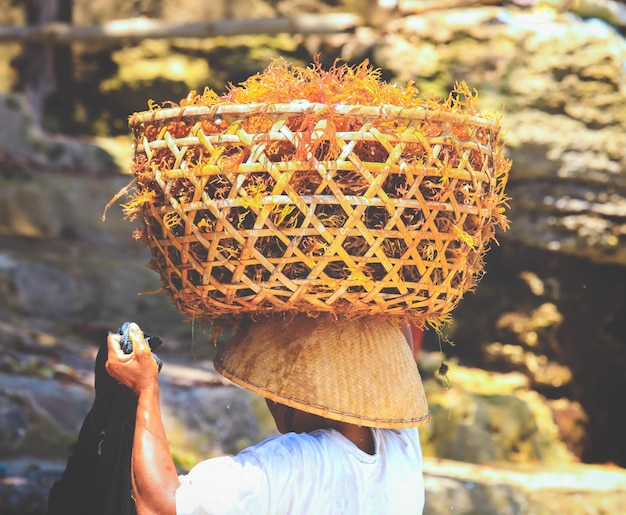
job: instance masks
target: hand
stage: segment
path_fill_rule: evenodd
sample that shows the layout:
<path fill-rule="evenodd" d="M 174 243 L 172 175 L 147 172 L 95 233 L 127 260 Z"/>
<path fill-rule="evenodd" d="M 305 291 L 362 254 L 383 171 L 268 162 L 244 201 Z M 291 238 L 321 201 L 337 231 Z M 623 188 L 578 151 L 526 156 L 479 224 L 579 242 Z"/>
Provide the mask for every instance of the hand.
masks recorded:
<path fill-rule="evenodd" d="M 107 339 L 108 349 L 108 359 L 105 366 L 109 375 L 131 389 L 138 395 L 144 390 L 152 389 L 158 382 L 158 367 L 150 348 L 145 339 L 143 333 L 137 324 L 130 323 L 129 334 L 133 349 L 130 354 L 125 354 L 120 346 L 120 334 L 110 334 Z"/>

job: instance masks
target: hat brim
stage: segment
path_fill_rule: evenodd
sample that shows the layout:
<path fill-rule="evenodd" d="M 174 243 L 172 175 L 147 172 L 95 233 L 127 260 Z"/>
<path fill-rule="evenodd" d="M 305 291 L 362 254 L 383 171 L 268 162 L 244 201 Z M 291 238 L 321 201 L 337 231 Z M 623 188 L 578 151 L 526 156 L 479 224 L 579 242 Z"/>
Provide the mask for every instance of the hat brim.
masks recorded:
<path fill-rule="evenodd" d="M 296 314 L 292 319 L 270 318 L 251 323 L 238 332 L 235 336 L 217 355 L 214 361 L 216 370 L 236 384 L 276 402 L 326 418 L 370 427 L 391 428 L 417 427 L 427 422 L 430 417 L 421 378 L 411 351 L 397 323 L 382 317 L 366 317 L 355 320 L 339 319 L 324 314 L 316 318 Z"/>

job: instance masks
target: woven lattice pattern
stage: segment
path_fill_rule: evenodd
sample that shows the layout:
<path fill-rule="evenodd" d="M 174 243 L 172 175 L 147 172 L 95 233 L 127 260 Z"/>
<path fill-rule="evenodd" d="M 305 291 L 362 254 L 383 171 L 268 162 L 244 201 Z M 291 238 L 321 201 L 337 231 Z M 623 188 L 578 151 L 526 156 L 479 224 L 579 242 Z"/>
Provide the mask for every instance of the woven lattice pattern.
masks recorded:
<path fill-rule="evenodd" d="M 483 257 L 498 225 L 506 225 L 502 207 L 509 164 L 502 155 L 497 122 L 456 112 L 380 107 L 311 104 L 304 101 L 285 104 L 190 106 L 137 113 L 129 121 L 135 137 L 135 158 L 132 171 L 137 183 L 134 194 L 124 208 L 144 221 L 141 236 L 152 250 L 151 267 L 160 273 L 164 288 L 180 311 L 203 319 L 266 311 L 327 311 L 354 315 L 399 314 L 417 321 L 440 320 L 454 308 L 465 292 L 473 288 L 483 269 Z"/>

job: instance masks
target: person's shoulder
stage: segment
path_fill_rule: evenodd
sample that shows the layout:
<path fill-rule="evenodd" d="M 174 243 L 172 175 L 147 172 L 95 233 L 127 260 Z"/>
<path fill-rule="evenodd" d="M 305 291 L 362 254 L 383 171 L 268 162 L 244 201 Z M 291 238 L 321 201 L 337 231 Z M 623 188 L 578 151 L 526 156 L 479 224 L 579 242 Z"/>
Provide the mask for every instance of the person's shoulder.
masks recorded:
<path fill-rule="evenodd" d="M 257 444 L 247 449 L 251 451 L 264 451 L 283 448 L 286 449 L 293 449 L 316 445 L 316 443 L 319 439 L 318 430 L 311 433 L 297 433 L 291 432 L 268 438 Z"/>
<path fill-rule="evenodd" d="M 294 433 L 292 432 L 269 438 L 240 452 L 237 456 L 238 460 L 243 459 L 248 459 L 253 456 L 257 460 L 264 463 L 272 462 L 276 461 L 300 463 L 304 460 L 319 460 L 321 456 L 328 455 L 330 447 L 336 446 L 339 444 L 333 441 L 334 435 L 334 431 L 324 430 L 316 430 L 309 433 Z"/>
<path fill-rule="evenodd" d="M 419 439 L 419 433 L 418 428 L 412 427 L 414 428 L 388 429 L 390 428 L 373 428 L 374 432 L 377 433 L 383 437 L 391 439 L 397 439 L 404 440 L 408 439 L 412 440 Z"/>
<path fill-rule="evenodd" d="M 375 429 L 374 434 L 378 450 L 382 450 L 385 454 L 394 455 L 401 455 L 407 457 L 421 459 L 421 444 L 418 428 L 406 428 L 404 429 Z"/>

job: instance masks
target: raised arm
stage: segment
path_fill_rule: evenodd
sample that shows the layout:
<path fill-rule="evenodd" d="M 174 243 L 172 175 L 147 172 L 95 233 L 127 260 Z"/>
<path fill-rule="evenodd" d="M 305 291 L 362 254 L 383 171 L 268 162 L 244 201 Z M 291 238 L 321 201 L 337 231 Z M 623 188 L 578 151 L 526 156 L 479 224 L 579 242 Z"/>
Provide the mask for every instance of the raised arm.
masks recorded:
<path fill-rule="evenodd" d="M 158 377 L 158 367 L 139 327 L 133 323 L 130 328 L 129 335 L 134 348 L 131 354 L 125 354 L 120 347 L 120 335 L 113 334 L 108 336 L 108 360 L 106 364 L 107 373 L 130 388 L 137 395 L 138 399 L 131 468 L 133 493 L 138 515 L 176 515 L 175 494 L 179 481 L 167 440 L 161 417 Z"/>

